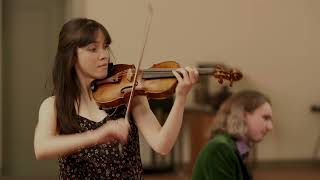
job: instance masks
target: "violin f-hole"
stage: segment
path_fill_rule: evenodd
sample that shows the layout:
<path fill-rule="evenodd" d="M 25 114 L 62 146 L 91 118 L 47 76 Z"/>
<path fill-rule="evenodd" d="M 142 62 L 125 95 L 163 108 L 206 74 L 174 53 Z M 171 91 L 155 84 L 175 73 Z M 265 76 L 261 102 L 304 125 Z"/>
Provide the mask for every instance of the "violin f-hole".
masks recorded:
<path fill-rule="evenodd" d="M 132 86 L 127 86 L 123 88 L 119 91 L 122 93 L 123 94 L 129 93 L 132 89 Z M 137 83 L 136 81 L 135 86 L 138 86 L 138 82 Z"/>
<path fill-rule="evenodd" d="M 120 90 L 121 94 L 124 94 L 129 93 L 132 88 L 132 86 L 129 86 L 125 87 Z"/>

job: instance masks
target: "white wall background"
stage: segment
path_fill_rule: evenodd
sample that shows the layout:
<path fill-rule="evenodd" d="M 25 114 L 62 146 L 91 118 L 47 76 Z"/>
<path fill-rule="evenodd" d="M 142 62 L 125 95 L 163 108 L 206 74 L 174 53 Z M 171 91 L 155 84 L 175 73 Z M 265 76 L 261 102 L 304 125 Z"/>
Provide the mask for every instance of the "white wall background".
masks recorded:
<path fill-rule="evenodd" d="M 251 88 L 261 90 L 270 96 L 273 102 L 274 116 L 274 131 L 258 146 L 258 160 L 303 160 L 312 158 L 316 140 L 320 133 L 320 124 L 319 115 L 310 112 L 310 104 L 320 103 L 320 84 L 317 79 L 320 75 L 320 45 L 320 20 L 320 1 L 316 0 L 241 0 L 164 0 L 158 1 L 152 0 L 152 5 L 154 9 L 154 14 L 149 38 L 143 63 L 144 67 L 163 60 L 173 59 L 184 65 L 195 65 L 202 62 L 222 62 L 242 70 L 245 78 L 232 89 L 236 90 Z M 105 25 L 113 38 L 113 49 L 120 63 L 134 63 L 139 59 L 144 35 L 144 24 L 148 14 L 146 0 L 133 1 L 129 0 L 74 0 L 69 3 L 72 10 L 68 17 L 83 16 L 95 19 Z M 190 97 L 190 105 L 192 105 L 192 98 Z"/>

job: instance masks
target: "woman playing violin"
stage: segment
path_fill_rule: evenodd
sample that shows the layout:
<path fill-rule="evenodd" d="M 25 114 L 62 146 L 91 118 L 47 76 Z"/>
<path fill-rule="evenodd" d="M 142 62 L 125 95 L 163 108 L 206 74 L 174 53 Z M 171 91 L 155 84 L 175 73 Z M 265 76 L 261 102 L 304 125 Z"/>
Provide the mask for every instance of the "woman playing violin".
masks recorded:
<path fill-rule="evenodd" d="M 181 68 L 173 72 L 178 82 L 175 95 L 175 101 L 165 124 L 161 126 L 152 112 L 146 96 L 135 96 L 132 101 L 130 114 L 131 118 L 125 119 L 126 106 L 120 106 L 111 114 L 100 109 L 92 96 L 90 84 L 93 80 L 105 78 L 108 74 L 108 64 L 110 60 L 109 47 L 111 40 L 109 34 L 103 25 L 93 20 L 84 18 L 76 18 L 65 23 L 60 31 L 58 47 L 53 68 L 53 96 L 49 97 L 43 101 L 40 107 L 38 124 L 35 130 L 34 145 L 35 154 L 37 159 L 53 159 L 58 158 L 59 164 L 59 179 L 143 179 L 139 145 L 138 130 L 139 130 L 153 150 L 163 155 L 167 154 L 172 148 L 177 138 L 182 123 L 184 107 L 188 93 L 198 79 L 198 71 L 194 68 Z"/>

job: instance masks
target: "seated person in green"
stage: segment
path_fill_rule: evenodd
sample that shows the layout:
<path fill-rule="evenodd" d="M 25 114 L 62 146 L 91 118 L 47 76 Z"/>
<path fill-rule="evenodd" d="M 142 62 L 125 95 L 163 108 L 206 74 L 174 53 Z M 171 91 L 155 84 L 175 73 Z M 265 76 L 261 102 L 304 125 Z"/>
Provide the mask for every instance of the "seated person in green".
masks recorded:
<path fill-rule="evenodd" d="M 236 93 L 227 99 L 220 107 L 214 119 L 213 128 L 213 137 L 201 151 L 198 156 L 194 167 L 192 179 L 195 180 L 243 180 L 252 179 L 244 163 L 244 160 L 247 156 L 251 147 L 262 140 L 267 133 L 273 129 L 271 102 L 266 96 L 256 91 L 247 90 Z"/>

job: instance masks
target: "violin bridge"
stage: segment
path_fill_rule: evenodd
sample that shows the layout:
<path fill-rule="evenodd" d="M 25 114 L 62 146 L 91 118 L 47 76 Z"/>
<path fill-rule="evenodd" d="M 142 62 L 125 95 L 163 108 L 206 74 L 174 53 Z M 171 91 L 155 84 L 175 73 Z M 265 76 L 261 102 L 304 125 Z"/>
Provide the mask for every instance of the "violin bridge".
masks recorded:
<path fill-rule="evenodd" d="M 130 83 L 131 82 L 134 80 L 135 69 L 128 69 L 127 74 L 127 79 Z"/>

